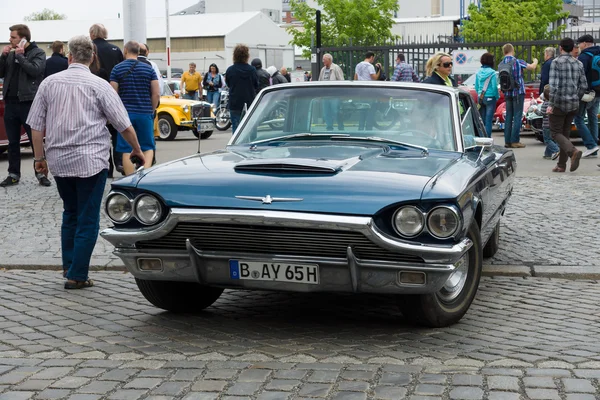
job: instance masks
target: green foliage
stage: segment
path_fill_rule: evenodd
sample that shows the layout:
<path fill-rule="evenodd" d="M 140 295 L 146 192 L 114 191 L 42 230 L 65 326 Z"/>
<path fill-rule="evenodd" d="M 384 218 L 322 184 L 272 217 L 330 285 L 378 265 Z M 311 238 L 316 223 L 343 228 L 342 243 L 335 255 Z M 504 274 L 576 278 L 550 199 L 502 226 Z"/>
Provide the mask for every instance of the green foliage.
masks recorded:
<path fill-rule="evenodd" d="M 365 46 L 377 44 L 397 38 L 391 32 L 394 12 L 399 10 L 398 0 L 316 0 L 318 5 L 322 8 L 321 17 L 321 36 L 323 45 L 332 45 L 351 42 L 354 46 Z M 310 57 L 311 36 L 315 34 L 316 28 L 316 9 L 309 7 L 306 3 L 292 0 L 290 6 L 295 16 L 301 23 L 302 27 L 292 26 L 285 29 L 293 37 L 291 44 L 307 48 L 304 52 L 306 57 Z"/>
<path fill-rule="evenodd" d="M 23 18 L 26 21 L 31 21 L 52 20 L 63 20 L 68 17 L 64 14 L 60 14 L 48 8 L 44 8 L 41 12 L 34 12 Z"/>
<path fill-rule="evenodd" d="M 564 24 L 555 30 L 549 30 L 550 24 L 568 16 L 567 12 L 562 11 L 563 0 L 481 0 L 481 9 L 472 3 L 469 7 L 470 21 L 464 21 L 463 34 L 466 42 L 485 41 L 498 36 L 499 40 L 508 41 L 521 39 L 530 40 L 536 40 L 549 39 L 559 34 L 565 28 Z"/>

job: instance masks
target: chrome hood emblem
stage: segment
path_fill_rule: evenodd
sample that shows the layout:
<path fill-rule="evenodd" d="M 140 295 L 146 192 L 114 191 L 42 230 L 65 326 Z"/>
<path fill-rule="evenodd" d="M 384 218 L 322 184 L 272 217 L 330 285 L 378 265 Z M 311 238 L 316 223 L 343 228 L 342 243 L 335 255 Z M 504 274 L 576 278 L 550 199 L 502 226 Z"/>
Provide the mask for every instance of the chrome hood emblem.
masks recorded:
<path fill-rule="evenodd" d="M 292 202 L 301 201 L 304 199 L 302 198 L 284 198 L 272 197 L 269 195 L 264 196 L 266 197 L 246 196 L 234 196 L 238 199 L 248 200 L 255 201 L 261 201 L 263 205 L 264 204 L 271 204 L 274 202 Z"/>

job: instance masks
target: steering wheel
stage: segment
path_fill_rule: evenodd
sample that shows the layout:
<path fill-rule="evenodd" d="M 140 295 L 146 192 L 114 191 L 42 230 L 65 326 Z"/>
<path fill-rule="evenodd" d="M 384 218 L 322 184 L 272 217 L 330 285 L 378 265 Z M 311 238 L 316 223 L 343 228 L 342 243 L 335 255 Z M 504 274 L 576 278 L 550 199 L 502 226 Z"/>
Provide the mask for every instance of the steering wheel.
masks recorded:
<path fill-rule="evenodd" d="M 425 139 L 427 144 L 429 145 L 425 145 L 425 147 L 433 147 L 439 149 L 443 148 L 441 142 L 430 134 L 424 131 L 417 129 L 415 129 L 411 128 L 400 132 L 399 134 L 402 135 L 409 133 L 413 134 L 417 134 L 415 136 Z"/>

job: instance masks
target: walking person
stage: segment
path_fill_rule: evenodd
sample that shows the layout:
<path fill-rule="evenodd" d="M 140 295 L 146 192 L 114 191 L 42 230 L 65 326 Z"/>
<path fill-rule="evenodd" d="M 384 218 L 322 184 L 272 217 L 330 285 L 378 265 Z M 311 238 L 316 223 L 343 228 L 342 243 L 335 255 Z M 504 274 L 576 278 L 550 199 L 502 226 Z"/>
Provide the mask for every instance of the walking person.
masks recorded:
<path fill-rule="evenodd" d="M 286 79 L 289 84 L 291 81 L 291 76 L 286 67 L 282 67 L 280 70 L 281 75 L 283 75 Z"/>
<path fill-rule="evenodd" d="M 382 70 L 380 63 L 375 64 L 379 67 L 377 72 L 373 64 L 375 56 L 372 51 L 368 51 L 365 55 L 365 59 L 356 65 L 355 69 L 354 80 L 363 81 L 378 81 Z M 359 123 L 358 130 L 372 130 L 374 121 L 374 113 L 370 110 L 374 108 L 374 103 L 370 103 L 370 109 L 359 110 Z"/>
<path fill-rule="evenodd" d="M 271 85 L 275 85 L 284 83 L 288 83 L 287 79 L 282 75 L 279 72 L 275 66 L 271 66 L 267 68 L 267 72 L 269 73 L 271 82 Z"/>
<path fill-rule="evenodd" d="M 555 57 L 556 53 L 556 49 L 553 47 L 547 47 L 544 51 L 544 58 L 545 60 L 541 68 L 541 75 L 540 80 L 539 97 L 544 93 L 545 88 L 549 83 L 549 76 L 550 66 Z"/>
<path fill-rule="evenodd" d="M 438 52 L 429 59 L 426 64 L 426 72 L 427 78 L 422 82 L 432 84 L 445 85 L 451 87 L 457 87 L 457 83 L 451 76 L 453 63 L 452 58 L 448 53 Z"/>
<path fill-rule="evenodd" d="M 249 56 L 249 48 L 245 45 L 239 44 L 234 48 L 233 55 L 234 64 L 229 67 L 225 73 L 229 90 L 229 103 L 230 117 L 232 125 L 232 134 L 235 134 L 241 119 L 244 106 L 249 107 L 259 90 L 259 82 L 257 72 L 257 68 L 248 64 Z"/>
<path fill-rule="evenodd" d="M 31 128 L 26 122 L 31 106 L 40 84 L 43 79 L 46 63 L 46 56 L 44 51 L 31 41 L 31 34 L 27 25 L 18 24 L 9 27 L 10 35 L 9 40 L 10 44 L 4 47 L 0 56 L 0 78 L 4 78 L 2 94 L 5 103 L 4 118 L 5 129 L 8 139 L 8 177 L 0 183 L 0 187 L 6 187 L 13 186 L 19 183 L 21 176 L 21 129 L 24 128 L 31 143 Z M 35 172 L 36 177 L 40 185 L 50 187 L 51 183 L 45 175 Z M 42 157 L 44 153 L 40 154 L 34 152 L 33 157 Z"/>
<path fill-rule="evenodd" d="M 556 142 L 552 139 L 552 135 L 550 129 L 549 116 L 547 112 L 548 106 L 549 104 L 550 86 L 548 83 L 544 88 L 542 95 L 544 101 L 539 109 L 536 109 L 536 114 L 540 115 L 543 117 L 542 121 L 543 139 L 546 146 L 543 158 L 546 159 L 554 160 L 558 158 L 560 153 L 559 150 L 560 150 Z"/>
<path fill-rule="evenodd" d="M 344 129 L 344 125 L 340 110 L 340 99 L 336 97 L 322 99 L 323 111 L 323 115 L 327 131 L 333 131 L 333 125 L 334 119 L 337 120 L 338 130 L 343 131 Z M 344 81 L 344 75 L 341 67 L 333 62 L 333 56 L 327 52 L 322 58 L 323 66 L 320 72 L 318 80 L 321 81 Z"/>
<path fill-rule="evenodd" d="M 158 105 L 160 97 L 158 79 L 152 67 L 138 60 L 140 46 L 138 42 L 130 41 L 124 45 L 124 52 L 125 60 L 113 68 L 110 78 L 110 84 L 119 95 L 127 111 L 141 148 L 145 155 L 145 168 L 151 168 L 153 159 L 155 146 L 154 137 L 154 113 Z M 120 133 L 117 139 L 117 150 L 123 154 L 123 165 L 126 176 L 132 174 L 135 168 L 130 159 L 132 148 Z"/>
<path fill-rule="evenodd" d="M 512 44 L 504 44 L 503 49 L 504 58 L 499 66 L 499 77 L 501 89 L 504 93 L 506 105 L 506 112 L 504 136 L 505 136 L 505 147 L 510 148 L 523 148 L 527 146 L 520 142 L 520 134 L 522 123 L 525 93 L 525 89 L 523 75 L 523 70 L 535 70 L 539 62 L 535 57 L 530 65 L 521 59 L 517 59 L 514 55 L 514 48 Z"/>
<path fill-rule="evenodd" d="M 574 41 L 570 37 L 560 40 L 560 55 L 551 63 L 549 82 L 550 87 L 548 111 L 552 139 L 559 145 L 560 151 L 557 164 L 552 172 L 565 172 L 567 159 L 570 158 L 570 172 L 575 171 L 578 167 L 583 153 L 570 142 L 570 130 L 574 118 L 578 112 L 580 100 L 588 87 L 584 69 L 582 63 L 570 55 L 574 47 Z"/>
<path fill-rule="evenodd" d="M 144 43 L 140 43 L 140 52 L 137 58 L 140 62 L 143 62 L 152 67 L 157 76 L 159 84 L 159 90 L 162 95 L 164 86 L 164 81 L 161 74 L 157 64 L 155 62 L 148 59 L 149 53 L 150 52 L 148 46 Z"/>
<path fill-rule="evenodd" d="M 478 95 L 478 103 L 480 107 L 479 111 L 484 123 L 488 137 L 492 137 L 492 124 L 497 102 L 499 98 L 499 94 L 497 86 L 497 81 L 496 72 L 494 69 L 494 57 L 490 52 L 485 52 L 480 59 L 481 67 L 476 74 L 475 86 L 475 90 Z"/>
<path fill-rule="evenodd" d="M 199 91 L 202 79 L 201 74 L 196 71 L 196 64 L 192 62 L 193 63 L 189 63 L 189 70 L 184 72 L 182 75 L 180 83 L 181 90 L 183 94 L 183 99 L 195 100 L 199 100 Z"/>
<path fill-rule="evenodd" d="M 391 81 L 417 82 L 421 82 L 419 78 L 416 74 L 411 64 L 406 63 L 404 54 L 399 53 L 396 58 L 396 64 L 393 75 Z"/>
<path fill-rule="evenodd" d="M 578 114 L 575 116 L 574 121 L 584 145 L 586 149 L 583 153 L 582 157 L 584 158 L 597 156 L 599 148 L 598 145 L 598 114 L 600 102 L 600 86 L 593 87 L 594 80 L 592 64 L 594 56 L 600 55 L 600 47 L 594 44 L 594 39 L 591 35 L 587 34 L 580 37 L 577 42 L 580 52 L 578 59 L 583 65 L 588 85 L 587 90 L 595 92 L 595 98 L 588 102 L 581 101 L 579 104 Z M 587 124 L 584 122 L 587 115 Z"/>
<path fill-rule="evenodd" d="M 51 48 L 53 52 L 51 56 L 46 59 L 46 65 L 44 75 L 45 78 L 55 73 L 60 72 L 68 68 L 68 60 L 64 53 L 64 44 L 60 41 L 56 41 L 52 43 Z"/>
<path fill-rule="evenodd" d="M 33 128 L 33 146 L 36 154 L 41 155 L 34 159 L 36 171 L 47 176 L 49 170 L 54 176 L 59 194 L 63 202 L 63 211 L 61 231 L 61 245 L 63 274 L 67 279 L 64 289 L 80 289 L 93 286 L 93 281 L 88 277 L 90 260 L 99 233 L 100 209 L 107 176 L 109 153 L 111 148 L 110 137 L 107 127 L 107 121 L 117 128 L 133 149 L 131 155 L 144 159 L 126 111 L 119 97 L 106 81 L 90 73 L 89 66 L 93 57 L 93 43 L 87 36 L 76 36 L 69 40 L 69 69 L 46 78 L 41 84 L 31 108 L 27 122 Z M 65 105 L 68 105 L 69 118 L 64 118 Z M 47 160 L 44 156 L 44 132 Z"/>
<path fill-rule="evenodd" d="M 258 79 L 258 88 L 257 93 L 266 87 L 271 86 L 271 81 L 269 73 L 262 67 L 262 62 L 260 58 L 256 58 L 252 60 L 251 65 L 255 67 Z"/>
<path fill-rule="evenodd" d="M 218 66 L 214 63 L 209 66 L 209 72 L 205 74 L 203 81 L 203 86 L 207 93 L 207 101 L 212 104 L 215 108 L 219 106 L 220 100 L 220 89 L 224 86 L 222 77 L 219 72 Z"/>
<path fill-rule="evenodd" d="M 120 48 L 110 43 L 106 40 L 108 37 L 108 32 L 103 24 L 95 23 L 89 29 L 89 34 L 96 48 L 96 54 L 101 68 L 106 72 L 106 76 L 102 73 L 103 78 L 105 76 L 108 83 L 110 80 L 110 75 L 113 68 L 124 60 L 123 54 Z M 122 159 L 122 155 L 116 150 L 118 133 L 116 129 L 109 124 L 108 129 L 110 133 L 112 146 L 113 151 L 109 155 L 109 169 L 108 176 L 112 179 L 114 170 L 124 174 Z"/>

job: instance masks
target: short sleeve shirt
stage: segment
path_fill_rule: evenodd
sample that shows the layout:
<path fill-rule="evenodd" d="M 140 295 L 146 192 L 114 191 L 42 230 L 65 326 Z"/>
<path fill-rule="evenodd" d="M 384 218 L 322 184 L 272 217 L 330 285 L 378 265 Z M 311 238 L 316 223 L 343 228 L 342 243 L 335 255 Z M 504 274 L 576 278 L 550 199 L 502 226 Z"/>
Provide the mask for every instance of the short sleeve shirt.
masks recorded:
<path fill-rule="evenodd" d="M 138 114 L 153 114 L 154 110 L 152 106 L 151 93 L 151 82 L 158 79 L 152 66 L 136 60 L 128 59 L 116 65 L 113 69 L 110 76 L 110 81 L 115 82 L 119 84 L 119 95 L 128 112 Z M 127 72 L 131 70 L 131 74 Z"/>
<path fill-rule="evenodd" d="M 325 68 L 324 72 L 323 73 L 323 81 L 329 81 L 330 79 L 331 73 L 333 71 L 329 68 Z"/>
<path fill-rule="evenodd" d="M 355 72 L 359 81 L 372 81 L 372 79 L 371 75 L 376 73 L 374 66 L 371 63 L 364 61 L 356 65 Z"/>
<path fill-rule="evenodd" d="M 517 60 L 513 66 L 513 75 L 517 88 L 510 91 L 504 92 L 505 96 L 510 97 L 515 97 L 522 94 L 525 94 L 525 89 L 523 75 L 522 70 L 527 68 L 527 64 L 524 60 L 516 58 L 512 56 L 506 56 L 502 61 L 503 63 L 507 63 L 513 60 Z"/>

